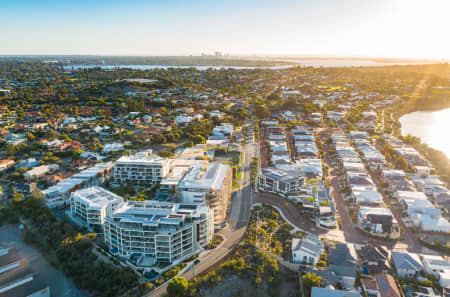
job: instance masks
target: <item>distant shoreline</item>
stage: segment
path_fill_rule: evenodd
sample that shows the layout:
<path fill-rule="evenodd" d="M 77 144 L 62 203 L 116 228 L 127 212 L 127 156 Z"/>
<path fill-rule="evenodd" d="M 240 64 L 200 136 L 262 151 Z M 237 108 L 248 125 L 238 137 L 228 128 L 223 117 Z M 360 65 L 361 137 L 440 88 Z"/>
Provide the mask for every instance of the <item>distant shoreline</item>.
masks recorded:
<path fill-rule="evenodd" d="M 294 56 L 275 56 L 271 57 L 267 56 L 106 56 L 84 55 L 0 55 L 0 61 L 41 62 L 51 64 L 57 64 L 65 66 L 74 65 L 78 66 L 83 65 L 89 66 L 96 65 L 139 65 L 160 66 L 164 67 L 171 66 L 198 66 L 251 67 L 297 66 L 328 67 L 360 67 L 402 65 L 435 64 L 444 63 L 441 61 L 418 59 L 383 58 L 351 57 L 316 57 Z"/>

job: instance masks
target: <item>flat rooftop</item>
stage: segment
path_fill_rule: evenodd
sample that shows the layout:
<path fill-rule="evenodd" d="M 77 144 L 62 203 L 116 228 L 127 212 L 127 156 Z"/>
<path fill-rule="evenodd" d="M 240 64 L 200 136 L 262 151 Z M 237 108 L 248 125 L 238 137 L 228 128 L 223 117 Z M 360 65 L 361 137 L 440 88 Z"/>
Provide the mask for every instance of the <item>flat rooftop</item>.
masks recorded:
<path fill-rule="evenodd" d="M 187 216 L 195 217 L 199 217 L 203 214 L 207 214 L 208 207 L 197 204 L 185 204 L 166 202 L 162 202 L 151 200 L 144 201 L 129 201 L 124 204 L 118 209 L 115 212 L 112 216 L 114 220 L 118 219 L 122 222 L 127 223 L 135 223 L 157 227 L 161 224 L 178 225 L 184 221 Z"/>
<path fill-rule="evenodd" d="M 162 158 L 158 156 L 152 156 L 134 155 L 132 156 L 124 156 L 120 158 L 116 161 L 116 165 L 123 165 L 121 164 L 128 165 L 126 164 L 133 165 L 158 165 L 166 163 L 168 160 L 164 158 Z"/>
<path fill-rule="evenodd" d="M 86 202 L 91 206 L 89 207 L 98 208 L 102 208 L 110 202 L 115 201 L 123 201 L 123 198 L 103 188 L 96 186 L 93 187 L 85 188 L 72 193 L 73 197 L 77 198 Z"/>
<path fill-rule="evenodd" d="M 215 190 L 219 190 L 222 186 L 225 178 L 229 169 L 229 165 L 218 163 L 209 163 L 206 171 L 199 166 L 195 166 L 190 170 L 179 184 L 179 189 L 194 189 Z"/>

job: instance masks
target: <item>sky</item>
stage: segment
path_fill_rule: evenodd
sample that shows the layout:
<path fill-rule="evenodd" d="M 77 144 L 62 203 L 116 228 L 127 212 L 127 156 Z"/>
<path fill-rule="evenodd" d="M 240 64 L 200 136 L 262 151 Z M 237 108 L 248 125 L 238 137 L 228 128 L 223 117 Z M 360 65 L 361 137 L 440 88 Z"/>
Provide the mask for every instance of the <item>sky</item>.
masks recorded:
<path fill-rule="evenodd" d="M 197 55 L 201 53 L 211 54 L 216 51 L 237 55 L 275 55 L 377 57 L 450 59 L 450 33 L 449 0 L 215 0 L 149 0 L 145 1 L 89 0 L 68 1 L 64 0 L 0 0 L 0 55 L 46 54 L 135 55 Z"/>

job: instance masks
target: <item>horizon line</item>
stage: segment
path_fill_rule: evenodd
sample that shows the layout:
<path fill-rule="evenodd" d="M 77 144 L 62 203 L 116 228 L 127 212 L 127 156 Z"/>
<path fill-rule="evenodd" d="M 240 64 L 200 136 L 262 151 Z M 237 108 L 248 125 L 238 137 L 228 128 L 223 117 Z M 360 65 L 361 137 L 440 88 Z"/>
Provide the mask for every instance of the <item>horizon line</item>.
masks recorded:
<path fill-rule="evenodd" d="M 78 54 L 6 54 L 0 54 L 0 57 L 65 57 L 69 56 L 76 57 L 144 57 L 179 57 L 220 58 L 259 58 L 282 59 L 286 58 L 305 59 L 373 59 L 393 60 L 416 61 L 450 61 L 450 58 L 434 58 L 412 57 L 377 56 L 340 55 L 324 54 L 266 54 L 262 53 L 246 54 L 236 54 L 226 53 L 218 51 L 222 54 L 216 57 L 214 53 L 176 54 L 86 54 L 82 53 Z"/>

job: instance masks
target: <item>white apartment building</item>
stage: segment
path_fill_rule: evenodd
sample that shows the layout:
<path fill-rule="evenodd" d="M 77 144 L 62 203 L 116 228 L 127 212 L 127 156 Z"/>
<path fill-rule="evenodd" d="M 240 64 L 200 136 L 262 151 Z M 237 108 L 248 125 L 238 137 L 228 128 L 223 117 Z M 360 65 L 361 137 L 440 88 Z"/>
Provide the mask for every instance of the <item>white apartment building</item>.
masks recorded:
<path fill-rule="evenodd" d="M 57 164 L 52 164 L 48 165 L 43 165 L 35 167 L 29 170 L 23 174 L 25 180 L 29 181 L 32 180 L 38 179 L 53 171 L 55 171 L 59 169 L 59 165 Z"/>
<path fill-rule="evenodd" d="M 91 231 L 96 227 L 103 229 L 105 218 L 111 216 L 116 209 L 123 203 L 123 198 L 103 188 L 96 186 L 88 188 L 82 189 L 71 193 L 70 200 L 70 215 L 75 219 L 82 222 L 82 224 L 87 226 Z"/>
<path fill-rule="evenodd" d="M 55 185 L 48 188 L 42 192 L 46 204 L 49 208 L 62 207 L 68 200 L 72 191 L 101 184 L 109 178 L 112 167 L 113 166 L 111 162 L 107 163 L 99 163 L 92 167 L 82 171 L 80 173 L 76 174 L 69 178 L 62 181 Z"/>
<path fill-rule="evenodd" d="M 157 157 L 159 156 L 148 156 L 141 154 L 137 154 L 133 156 L 123 156 L 115 163 L 113 171 L 113 182 L 122 184 L 133 183 L 144 185 L 152 185 L 160 182 L 162 178 L 166 177 L 170 170 L 169 161 L 168 159 Z"/>
<path fill-rule="evenodd" d="M 185 204 L 162 202 L 148 200 L 146 201 L 129 201 L 116 210 L 111 217 L 106 217 L 104 228 L 105 241 L 111 252 L 126 258 L 140 258 L 135 265 L 144 266 L 139 263 L 152 263 L 156 261 L 160 263 L 169 263 L 178 262 L 200 251 L 211 240 L 214 230 L 213 222 L 214 218 L 213 212 L 209 207 L 196 204 Z"/>
<path fill-rule="evenodd" d="M 263 168 L 258 178 L 258 186 L 261 191 L 276 193 L 285 196 L 289 194 L 293 194 L 299 191 L 304 184 L 305 178 L 305 174 L 298 169 L 294 166 L 287 166 L 283 168 L 277 167 L 271 167 Z"/>
<path fill-rule="evenodd" d="M 227 212 L 231 196 L 232 184 L 232 170 L 229 165 L 218 163 L 209 163 L 206 171 L 199 165 L 193 166 L 180 182 L 178 183 L 177 190 L 177 194 L 182 203 L 201 203 L 206 205 L 213 209 L 214 213 L 214 224 L 218 227 L 226 220 Z"/>

